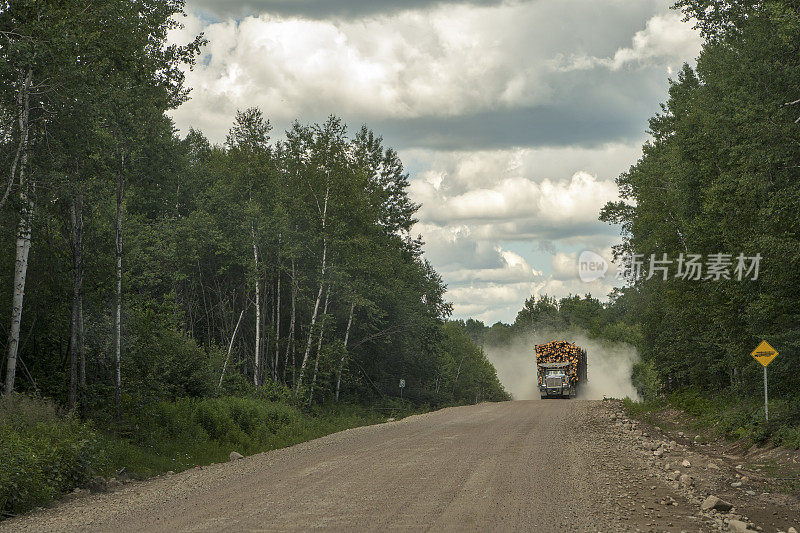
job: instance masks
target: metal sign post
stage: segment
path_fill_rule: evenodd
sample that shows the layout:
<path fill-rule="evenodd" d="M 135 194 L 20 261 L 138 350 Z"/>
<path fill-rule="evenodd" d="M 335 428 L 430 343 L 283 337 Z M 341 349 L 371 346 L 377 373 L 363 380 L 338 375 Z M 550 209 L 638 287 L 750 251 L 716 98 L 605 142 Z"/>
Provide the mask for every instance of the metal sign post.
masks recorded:
<path fill-rule="evenodd" d="M 769 419 L 768 406 L 768 390 L 767 371 L 767 367 L 765 366 L 763 367 L 764 379 L 764 402 L 765 418 L 768 422 Z"/>
<path fill-rule="evenodd" d="M 403 396 L 403 389 L 405 388 L 406 384 L 406 383 L 404 379 L 400 379 L 399 384 L 400 392 L 400 396 L 401 400 Z"/>
<path fill-rule="evenodd" d="M 769 421 L 768 404 L 768 390 L 767 367 L 778 354 L 778 352 L 766 341 L 762 341 L 756 349 L 750 354 L 763 366 L 764 380 L 764 403 L 765 419 Z"/>

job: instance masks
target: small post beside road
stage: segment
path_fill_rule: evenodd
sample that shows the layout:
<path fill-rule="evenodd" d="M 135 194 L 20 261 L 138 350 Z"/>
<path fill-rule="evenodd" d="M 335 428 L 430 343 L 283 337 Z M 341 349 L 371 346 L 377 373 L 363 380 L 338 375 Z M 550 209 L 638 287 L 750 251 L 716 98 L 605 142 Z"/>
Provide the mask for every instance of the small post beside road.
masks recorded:
<path fill-rule="evenodd" d="M 764 377 L 764 402 L 765 418 L 768 422 L 769 419 L 768 406 L 768 402 L 767 371 L 767 367 L 765 366 L 763 367 Z"/>
<path fill-rule="evenodd" d="M 400 392 L 400 396 L 401 400 L 403 396 L 403 389 L 404 389 L 406 384 L 404 379 L 400 379 L 399 384 Z"/>
<path fill-rule="evenodd" d="M 762 341 L 751 354 L 763 367 L 764 379 L 764 403 L 765 419 L 769 421 L 768 404 L 768 390 L 767 367 L 778 354 L 778 352 L 766 341 Z"/>

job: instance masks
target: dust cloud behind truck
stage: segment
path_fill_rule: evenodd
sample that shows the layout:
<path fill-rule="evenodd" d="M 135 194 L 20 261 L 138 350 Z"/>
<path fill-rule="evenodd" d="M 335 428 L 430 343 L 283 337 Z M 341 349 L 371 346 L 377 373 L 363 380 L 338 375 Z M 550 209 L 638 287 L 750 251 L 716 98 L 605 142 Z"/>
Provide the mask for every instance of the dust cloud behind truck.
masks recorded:
<path fill-rule="evenodd" d="M 587 381 L 587 352 L 576 345 L 565 341 L 553 341 L 548 343 L 535 345 L 538 381 L 541 398 L 560 397 L 573 398 L 577 393 L 578 388 Z"/>

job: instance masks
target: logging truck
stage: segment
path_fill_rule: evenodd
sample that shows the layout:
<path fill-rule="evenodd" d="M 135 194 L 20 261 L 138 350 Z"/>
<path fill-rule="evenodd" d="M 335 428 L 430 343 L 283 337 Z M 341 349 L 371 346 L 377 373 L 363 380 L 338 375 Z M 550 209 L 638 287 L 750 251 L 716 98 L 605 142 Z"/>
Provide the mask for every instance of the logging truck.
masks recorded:
<path fill-rule="evenodd" d="M 541 397 L 546 398 L 558 397 L 563 398 L 573 398 L 577 393 L 578 387 L 587 381 L 587 356 L 586 351 L 572 343 L 565 341 L 555 341 L 535 346 L 537 364 L 538 384 Z"/>

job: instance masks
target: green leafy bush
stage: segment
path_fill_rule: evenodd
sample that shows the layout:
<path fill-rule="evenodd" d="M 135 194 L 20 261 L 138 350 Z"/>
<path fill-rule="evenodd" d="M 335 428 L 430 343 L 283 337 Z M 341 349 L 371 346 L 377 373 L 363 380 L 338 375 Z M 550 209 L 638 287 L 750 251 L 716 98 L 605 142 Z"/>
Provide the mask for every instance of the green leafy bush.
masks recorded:
<path fill-rule="evenodd" d="M 69 491 L 83 483 L 101 467 L 103 460 L 97 433 L 92 428 L 70 416 L 60 413 L 52 403 L 20 396 L 0 400 L 0 512 L 4 515 L 19 514 Z"/>
<path fill-rule="evenodd" d="M 147 309 L 130 311 L 130 316 L 127 356 L 123 363 L 123 371 L 126 393 L 135 403 L 146 404 L 161 400 L 172 400 L 184 397 L 202 397 L 215 395 L 218 372 L 222 365 L 223 354 L 220 350 L 199 346 L 195 340 L 178 330 L 176 325 L 168 323 L 168 314 Z"/>
<path fill-rule="evenodd" d="M 640 361 L 634 364 L 631 378 L 633 384 L 642 397 L 646 400 L 654 399 L 659 396 L 663 387 L 653 361 L 649 360 L 647 361 Z"/>
<path fill-rule="evenodd" d="M 186 398 L 171 402 L 158 402 L 139 412 L 126 415 L 128 427 L 116 436 L 107 435 L 103 447 L 109 452 L 108 472 L 124 467 L 129 474 L 141 478 L 171 470 L 178 471 L 200 465 L 227 460 L 230 452 L 235 451 L 247 455 L 286 446 L 316 438 L 340 430 L 385 420 L 387 411 L 349 405 L 334 405 L 316 406 L 305 411 L 288 403 L 265 400 L 257 393 L 252 397 L 228 396 L 202 399 Z M 276 395 L 283 393 L 267 390 L 263 394 Z M 399 409 L 390 416 L 399 416 L 403 409 Z"/>

